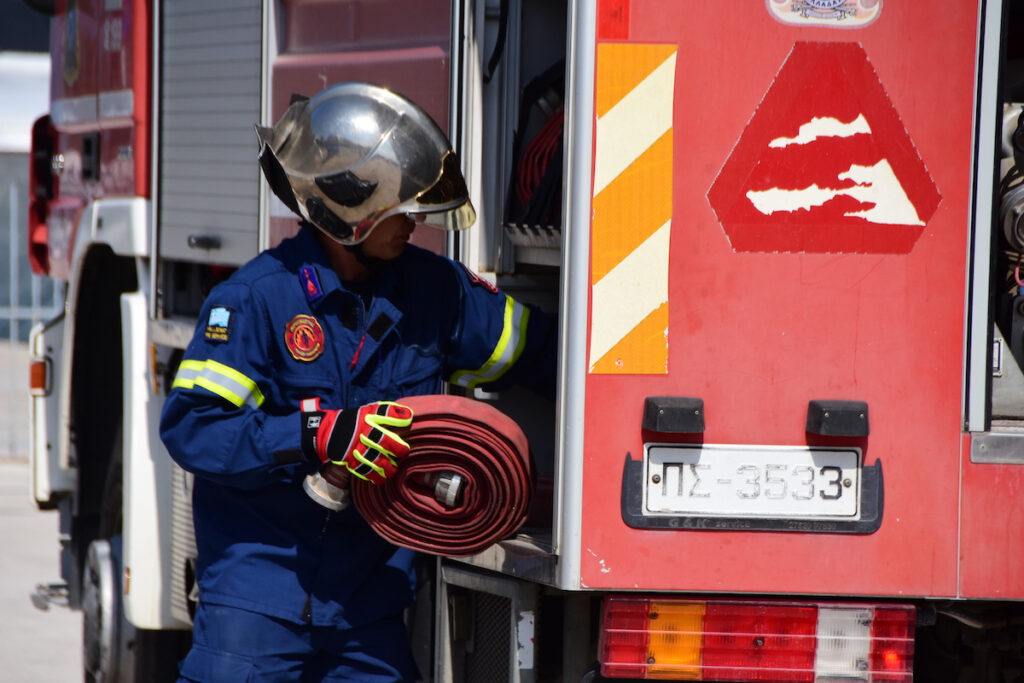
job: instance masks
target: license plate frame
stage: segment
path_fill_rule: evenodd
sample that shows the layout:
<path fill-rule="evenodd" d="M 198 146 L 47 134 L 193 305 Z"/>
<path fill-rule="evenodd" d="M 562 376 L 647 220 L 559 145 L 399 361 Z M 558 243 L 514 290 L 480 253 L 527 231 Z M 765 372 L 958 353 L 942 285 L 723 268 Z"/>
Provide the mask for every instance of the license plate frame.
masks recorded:
<path fill-rule="evenodd" d="M 643 515 L 650 516 L 755 519 L 854 521 L 860 519 L 862 487 L 862 451 L 855 447 L 828 447 L 704 444 L 648 444 L 645 448 L 643 463 Z"/>
<path fill-rule="evenodd" d="M 654 447 L 690 448 L 709 449 L 711 445 L 700 443 L 677 443 L 644 443 L 644 453 L 638 458 L 628 451 L 624 455 L 620 495 L 620 513 L 624 524 L 633 529 L 658 531 L 663 533 L 682 532 L 779 532 L 860 535 L 872 534 L 879 530 L 883 522 L 885 490 L 882 462 L 879 458 L 869 464 L 864 457 L 864 452 L 860 447 L 842 448 L 860 453 L 860 496 L 858 513 L 852 517 L 798 517 L 794 518 L 690 514 L 679 514 L 671 512 L 648 512 L 645 507 L 645 491 L 647 484 L 647 452 Z M 815 447 L 827 451 L 828 447 Z"/>

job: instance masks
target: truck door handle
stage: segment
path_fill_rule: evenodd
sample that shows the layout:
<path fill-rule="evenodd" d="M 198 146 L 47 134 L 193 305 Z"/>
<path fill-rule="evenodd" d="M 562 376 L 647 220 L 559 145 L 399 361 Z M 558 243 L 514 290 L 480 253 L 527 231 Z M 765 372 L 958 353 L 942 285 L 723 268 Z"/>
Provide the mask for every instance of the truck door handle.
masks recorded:
<path fill-rule="evenodd" d="M 187 242 L 189 247 L 193 249 L 214 250 L 221 248 L 221 240 L 219 236 L 213 235 L 201 235 L 196 234 L 188 236 Z"/>

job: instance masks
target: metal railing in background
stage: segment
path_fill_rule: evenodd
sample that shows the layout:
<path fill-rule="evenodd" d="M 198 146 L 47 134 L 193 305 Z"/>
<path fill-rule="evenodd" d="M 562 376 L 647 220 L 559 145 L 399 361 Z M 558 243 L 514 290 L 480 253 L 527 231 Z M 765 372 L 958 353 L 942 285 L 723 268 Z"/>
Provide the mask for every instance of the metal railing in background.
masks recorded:
<path fill-rule="evenodd" d="M 6 283 L 7 296 L 0 304 L 0 371 L 0 458 L 26 458 L 28 454 L 29 422 L 28 366 L 29 354 L 27 343 L 29 331 L 34 324 L 53 318 L 63 306 L 63 284 L 34 274 L 28 264 L 27 252 L 20 236 L 26 233 L 27 211 L 23 198 L 27 196 L 27 184 L 16 180 L 9 183 L 7 189 L 8 219 L 5 233 L 7 252 L 6 269 L 0 260 L 0 279 Z M 27 171 L 27 159 L 24 165 Z"/>
<path fill-rule="evenodd" d="M 11 183 L 8 188 L 9 219 L 7 226 L 9 251 L 7 272 L 8 290 L 9 295 L 6 302 L 0 302 L 0 332 L 6 327 L 6 338 L 13 343 L 27 343 L 29 329 L 36 323 L 53 317 L 63 305 L 63 288 L 62 283 L 32 273 L 28 265 L 25 247 L 21 244 L 20 235 L 25 231 L 26 209 L 22 209 L 22 189 L 15 183 Z M 28 301 L 23 301 L 22 293 L 27 283 L 29 291 Z"/>

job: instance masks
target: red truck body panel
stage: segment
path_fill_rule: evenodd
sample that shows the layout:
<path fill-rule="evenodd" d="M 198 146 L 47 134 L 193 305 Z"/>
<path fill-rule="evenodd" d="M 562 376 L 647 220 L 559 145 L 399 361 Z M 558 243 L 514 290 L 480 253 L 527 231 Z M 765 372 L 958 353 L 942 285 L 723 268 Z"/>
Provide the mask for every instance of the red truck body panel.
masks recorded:
<path fill-rule="evenodd" d="M 646 230 L 639 218 L 605 229 L 607 216 L 644 216 L 654 188 L 625 194 L 617 208 L 606 196 L 647 161 L 643 155 L 612 182 L 602 178 L 600 128 L 608 108 L 601 98 L 626 99 L 631 92 L 613 72 L 622 71 L 623 46 L 659 46 L 675 53 L 669 166 L 649 177 L 667 185 L 670 227 L 666 301 L 601 357 L 593 353 L 595 341 L 610 334 L 591 297 L 591 357 L 587 378 L 582 517 L 581 582 L 589 588 L 912 596 L 1000 595 L 1024 598 L 1024 572 L 1017 567 L 992 567 L 981 555 L 962 552 L 994 541 L 1018 545 L 1024 535 L 1012 514 L 1021 480 L 1018 469 L 970 464 L 962 431 L 965 305 L 971 192 L 978 3 L 961 1 L 937 11 L 926 3 L 886 3 L 873 21 L 853 29 L 781 22 L 770 10 L 774 2 L 667 3 L 639 0 L 600 3 L 598 23 L 595 192 L 592 237 L 592 284 L 626 260 L 628 233 Z M 863 465 L 882 464 L 882 522 L 874 533 L 656 529 L 630 528 L 619 507 L 624 459 L 640 459 L 646 443 L 665 439 L 640 431 L 645 396 L 699 396 L 705 405 L 704 444 L 853 445 L 863 448 Z M 818 399 L 862 401 L 869 405 L 870 435 L 856 441 L 818 437 L 805 431 L 809 402 Z M 897 180 L 884 197 L 851 197 L 859 187 L 885 184 L 856 177 L 857 168 L 877 167 L 886 159 Z M 791 197 L 813 187 L 830 189 L 829 200 L 756 205 L 774 189 Z M 810 133 L 816 118 L 852 124 L 860 114 L 870 127 L 856 134 Z M 896 201 L 916 212 L 900 215 Z"/>

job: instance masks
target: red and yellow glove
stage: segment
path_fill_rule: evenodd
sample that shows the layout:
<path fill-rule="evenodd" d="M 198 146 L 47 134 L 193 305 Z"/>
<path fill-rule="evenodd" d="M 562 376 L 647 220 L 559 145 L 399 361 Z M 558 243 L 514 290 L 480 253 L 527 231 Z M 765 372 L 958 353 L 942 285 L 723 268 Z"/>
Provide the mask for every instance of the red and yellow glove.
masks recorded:
<path fill-rule="evenodd" d="M 389 401 L 374 402 L 355 409 L 341 410 L 321 410 L 317 398 L 302 401 L 303 446 L 307 454 L 323 463 L 330 463 L 345 468 L 350 474 L 375 484 L 381 483 L 397 470 L 398 460 L 408 454 L 410 447 L 400 434 L 411 425 L 413 414 L 409 407 Z"/>

